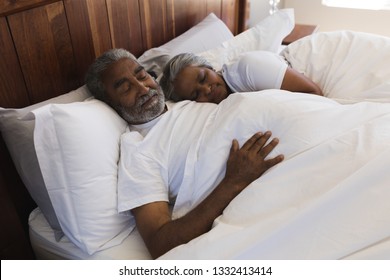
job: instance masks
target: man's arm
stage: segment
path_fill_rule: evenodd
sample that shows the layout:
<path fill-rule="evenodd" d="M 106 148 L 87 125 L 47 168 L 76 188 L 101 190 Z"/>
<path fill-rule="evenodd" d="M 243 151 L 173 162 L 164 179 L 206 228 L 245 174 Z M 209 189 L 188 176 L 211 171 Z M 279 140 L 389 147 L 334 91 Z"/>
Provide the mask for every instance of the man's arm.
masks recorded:
<path fill-rule="evenodd" d="M 270 168 L 283 160 L 282 154 L 272 159 L 265 159 L 278 143 L 278 139 L 273 139 L 270 143 L 266 144 L 272 134 L 268 132 L 264 134 L 258 133 L 254 135 L 240 148 L 237 141 L 234 139 L 232 145 L 227 163 L 227 167 L 225 177 L 216 187 L 209 196 L 204 199 L 200 204 L 187 214 L 179 219 L 172 220 L 167 202 L 153 202 L 131 210 L 136 220 L 137 227 L 147 247 L 153 258 L 157 258 L 174 247 L 186 243 L 195 238 L 210 230 L 214 221 L 234 198 L 252 182 L 258 178 L 266 171 Z"/>

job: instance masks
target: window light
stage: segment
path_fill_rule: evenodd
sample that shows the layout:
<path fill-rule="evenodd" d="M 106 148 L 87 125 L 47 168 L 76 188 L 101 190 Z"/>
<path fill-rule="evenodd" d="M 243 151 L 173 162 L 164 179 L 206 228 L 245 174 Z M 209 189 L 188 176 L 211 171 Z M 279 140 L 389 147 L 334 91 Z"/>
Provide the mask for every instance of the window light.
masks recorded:
<path fill-rule="evenodd" d="M 379 10 L 390 9 L 390 0 L 322 0 L 322 4 L 327 6 L 334 7 L 349 8 L 362 9 Z"/>

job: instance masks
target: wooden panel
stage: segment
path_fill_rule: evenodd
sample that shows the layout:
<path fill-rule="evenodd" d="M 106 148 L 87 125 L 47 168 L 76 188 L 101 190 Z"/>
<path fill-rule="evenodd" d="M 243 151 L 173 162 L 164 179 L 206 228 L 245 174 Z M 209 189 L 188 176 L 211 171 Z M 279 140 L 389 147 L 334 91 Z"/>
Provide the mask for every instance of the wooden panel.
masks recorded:
<path fill-rule="evenodd" d="M 76 66 L 74 62 L 74 57 L 68 27 L 62 2 L 58 2 L 9 16 L 9 22 L 11 31 L 20 61 L 27 87 L 30 94 L 31 103 L 35 103 L 66 92 L 79 86 L 81 82 L 77 76 Z"/>
<path fill-rule="evenodd" d="M 28 218 L 29 214 L 36 206 L 18 176 L 12 162 L 3 140 L 0 135 L 0 153 L 1 157 L 0 164 L 0 223 L 2 226 L 0 233 L 0 255 L 2 260 L 9 259 L 32 259 L 34 258 L 28 237 Z"/>
<path fill-rule="evenodd" d="M 192 0 L 181 0 L 179 1 L 175 0 L 170 9 L 173 13 L 173 16 L 175 24 L 174 28 L 174 32 L 175 37 L 176 37 L 183 33 L 193 26 L 200 22 L 202 20 L 208 15 L 207 10 L 207 0 L 190 1 Z"/>
<path fill-rule="evenodd" d="M 238 15 L 239 1 L 235 0 L 221 0 L 223 1 L 221 18 L 229 28 L 232 32 L 235 35 L 239 33 L 238 28 L 237 17 Z"/>
<path fill-rule="evenodd" d="M 213 1 L 207 1 L 206 12 L 208 14 L 210 13 L 214 13 L 217 17 L 221 18 L 222 14 L 222 1 L 224 0 L 215 0 Z"/>
<path fill-rule="evenodd" d="M 5 17 L 0 17 L 0 47 L 1 51 L 0 62 L 0 107 L 23 107 L 29 104 L 28 96 L 22 73 L 14 47 Z"/>
<path fill-rule="evenodd" d="M 224 21 L 233 34 L 237 34 L 245 30 L 244 24 L 247 20 L 246 18 L 242 18 L 243 24 L 237 20 L 239 16 L 247 17 L 246 12 L 240 13 L 239 8 L 248 6 L 249 0 L 219 0 L 209 1 L 203 0 L 195 1 L 187 0 L 173 1 L 168 1 L 168 12 L 170 11 L 175 23 L 174 28 L 174 35 L 177 36 L 184 32 L 200 21 L 210 13 L 213 12 Z M 194 10 L 194 14 L 190 12 Z"/>
<path fill-rule="evenodd" d="M 25 10 L 42 5 L 48 4 L 59 0 L 16 0 L 18 1 L 12 0 L 1 0 L 0 3 L 0 16 L 8 15 L 9 14 L 14 13 Z"/>
<path fill-rule="evenodd" d="M 137 56 L 143 53 L 144 49 L 142 37 L 141 26 L 141 21 L 139 11 L 139 7 L 138 0 L 107 0 L 107 6 L 110 25 L 112 45 L 115 48 L 124 48 L 128 50 Z"/>
<path fill-rule="evenodd" d="M 75 62 L 77 65 L 78 77 L 83 80 L 86 72 L 89 66 L 94 60 L 98 56 L 107 50 L 112 48 L 110 31 L 107 11 L 106 0 L 65 0 L 64 2 L 73 48 L 75 58 Z"/>
<path fill-rule="evenodd" d="M 2 230 L 0 232 L 0 254 L 1 260 L 18 259 L 33 259 L 33 254 L 26 235 L 25 235 L 19 218 L 16 213 L 12 200 L 8 194 L 3 186 L 0 186 L 0 222 L 2 226 Z M 0 177 L 0 184 L 2 184 L 2 180 Z"/>
<path fill-rule="evenodd" d="M 167 1 L 155 0 L 145 0 L 140 2 L 141 20 L 142 24 L 143 44 L 146 49 L 159 46 L 167 42 L 173 38 L 173 32 L 172 25 L 167 22 L 172 18 L 168 19 L 167 8 Z"/>
<path fill-rule="evenodd" d="M 249 28 L 250 8 L 250 0 L 239 0 L 238 8 L 238 12 L 236 14 L 236 20 L 237 28 L 237 33 L 240 33 L 248 29 Z M 226 0 L 228 1 L 230 0 Z"/>

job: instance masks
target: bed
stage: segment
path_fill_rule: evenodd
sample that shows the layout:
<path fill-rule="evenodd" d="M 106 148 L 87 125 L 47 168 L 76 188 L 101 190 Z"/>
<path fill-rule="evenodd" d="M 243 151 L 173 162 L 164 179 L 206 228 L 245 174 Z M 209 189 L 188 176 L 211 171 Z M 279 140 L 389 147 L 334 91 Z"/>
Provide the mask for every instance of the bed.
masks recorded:
<path fill-rule="evenodd" d="M 225 23 L 229 32 L 224 28 L 222 33 L 215 36 L 220 39 L 227 35 L 232 36 L 245 29 L 247 18 L 247 1 L 236 0 L 192 1 L 187 0 L 175 1 L 161 1 L 149 0 L 143 1 L 89 0 L 77 1 L 30 0 L 26 1 L 0 1 L 0 53 L 0 107 L 22 109 L 80 88 L 84 82 L 85 71 L 94 58 L 109 48 L 118 47 L 126 48 L 138 57 L 151 48 L 160 46 L 185 32 L 199 23 L 212 12 Z M 27 150 L 33 151 L 32 143 L 22 143 L 14 149 L 7 147 L 6 129 L 2 127 L 2 136 L 0 142 L 1 171 L 0 179 L 2 206 L 1 224 L 6 225 L 1 232 L 1 242 L 2 259 L 32 259 L 34 255 L 30 245 L 28 219 L 32 210 L 38 206 L 53 229 L 58 229 L 59 225 L 55 216 L 51 215 L 52 207 L 47 193 L 35 191 L 35 187 L 42 183 L 42 177 L 39 170 L 31 170 L 35 175 L 25 177 L 22 171 L 29 171 L 28 162 L 32 155 L 32 161 L 36 163 L 36 155 L 29 153 L 17 156 L 13 153 L 22 147 L 30 146 Z M 14 121 L 8 119 L 5 123 L 15 128 L 18 123 L 16 119 L 21 111 L 11 111 L 6 114 L 15 116 Z M 66 96 L 64 102 L 81 100 L 85 97 L 80 89 L 69 101 Z M 26 133 L 32 136 L 31 126 L 24 122 L 27 127 L 16 139 L 22 139 Z M 190 35 L 196 34 L 198 30 L 193 30 Z M 216 22 L 216 29 L 221 23 Z"/>
<path fill-rule="evenodd" d="M 206 56 L 216 68 L 247 51 L 262 50 L 280 53 L 292 67 L 308 76 L 323 89 L 325 97 L 271 90 L 262 92 L 234 94 L 219 105 L 205 105 L 210 115 L 205 121 L 204 129 L 189 151 L 182 185 L 173 212 L 174 218 L 184 215 L 209 193 L 222 176 L 231 139 L 236 137 L 241 143 L 257 130 L 270 130 L 282 141 L 274 153 L 284 153 L 285 160 L 253 183 L 235 199 L 216 220 L 211 231 L 166 253 L 160 259 L 390 259 L 389 156 L 390 124 L 390 39 L 376 35 L 345 31 L 315 34 L 282 48 L 281 41 L 293 29 L 294 19 L 292 10 L 282 10 L 247 29 L 245 25 L 248 1 L 175 1 L 27 1 L 25 6 L 7 5 L 1 15 L 2 52 L 7 51 L 8 56 L 3 56 L 0 124 L 3 138 L 1 160 L 2 187 L 16 213 L 13 223 L 20 236 L 28 236 L 36 259 L 151 259 L 137 230 L 130 227 L 129 217 L 117 213 L 117 164 L 120 153 L 119 140 L 127 125 L 108 107 L 92 98 L 83 84 L 84 72 L 95 56 L 112 47 L 123 47 L 134 53 L 145 67 L 159 78 L 162 65 L 176 53 L 190 51 Z M 36 31 L 32 36 L 26 27 L 38 16 L 42 19 L 32 26 Z M 20 258 L 30 258 L 28 247 Z M 164 16 L 156 16 L 156 5 Z M 130 11 L 140 11 L 135 18 Z M 95 123 L 104 123 L 103 128 Z"/>

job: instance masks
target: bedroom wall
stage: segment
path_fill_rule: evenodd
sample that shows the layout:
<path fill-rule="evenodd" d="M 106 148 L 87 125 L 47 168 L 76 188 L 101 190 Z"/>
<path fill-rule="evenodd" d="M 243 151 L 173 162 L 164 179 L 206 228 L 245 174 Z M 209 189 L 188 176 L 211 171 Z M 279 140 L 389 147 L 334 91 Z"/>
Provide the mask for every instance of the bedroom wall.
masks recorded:
<path fill-rule="evenodd" d="M 269 5 L 270 0 L 251 0 L 250 3 L 250 9 L 248 25 L 251 27 L 255 25 L 255 24 L 263 19 L 269 15 L 270 7 L 270 3 Z M 286 0 L 280 0 L 279 4 L 279 8 L 280 8 L 284 6 L 284 1 Z"/>
<path fill-rule="evenodd" d="M 364 10 L 327 7 L 322 5 L 320 0 L 284 0 L 284 8 L 294 8 L 295 12 L 295 20 L 297 23 L 318 25 L 320 31 L 331 31 L 343 29 L 373 33 L 390 37 L 390 14 L 390 10 L 382 11 Z"/>

